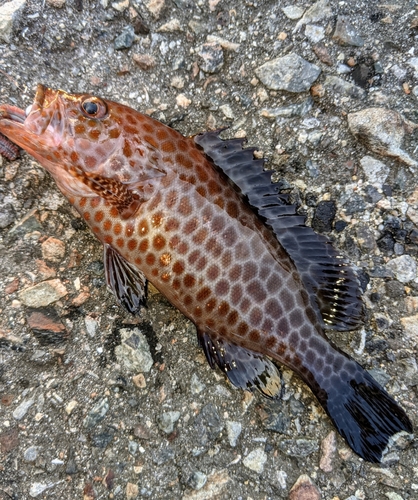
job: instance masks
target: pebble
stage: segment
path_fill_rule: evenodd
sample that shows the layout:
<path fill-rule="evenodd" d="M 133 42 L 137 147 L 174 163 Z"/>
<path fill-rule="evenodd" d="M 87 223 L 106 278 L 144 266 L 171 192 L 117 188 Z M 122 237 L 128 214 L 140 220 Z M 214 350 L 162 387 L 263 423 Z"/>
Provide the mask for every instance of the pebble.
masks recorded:
<path fill-rule="evenodd" d="M 287 483 L 286 481 L 288 476 L 286 472 L 282 470 L 279 470 L 277 473 L 277 479 L 279 484 L 282 489 L 286 489 L 287 487 Z"/>
<path fill-rule="evenodd" d="M 282 117 L 288 118 L 298 116 L 302 117 L 306 115 L 312 109 L 314 101 L 310 96 L 309 98 L 302 102 L 280 107 L 263 109 L 260 114 L 266 118 L 270 118 L 276 119 Z"/>
<path fill-rule="evenodd" d="M 180 417 L 180 412 L 178 411 L 171 411 L 169 412 L 163 413 L 157 418 L 157 422 L 158 426 L 161 430 L 167 434 L 171 434 L 172 433 L 174 429 L 174 425 L 178 420 Z"/>
<path fill-rule="evenodd" d="M 170 85 L 175 88 L 179 89 L 183 89 L 185 84 L 185 82 L 183 78 L 177 75 L 175 75 L 171 80 Z"/>
<path fill-rule="evenodd" d="M 282 434 L 286 433 L 290 425 L 291 420 L 290 419 L 287 411 L 276 404 L 272 404 L 267 402 L 259 407 L 259 413 L 264 427 L 268 430 Z"/>
<path fill-rule="evenodd" d="M 67 415 L 71 415 L 74 409 L 78 406 L 78 402 L 75 400 L 71 400 L 65 407 L 65 413 L 66 411 Z"/>
<path fill-rule="evenodd" d="M 360 248 L 365 251 L 371 252 L 376 249 L 376 241 L 374 236 L 373 229 L 368 225 L 359 224 L 356 230 L 357 242 Z"/>
<path fill-rule="evenodd" d="M 58 263 L 62 260 L 65 255 L 65 243 L 57 238 L 50 237 L 42 243 L 41 247 L 42 251 L 42 255 L 45 260 Z"/>
<path fill-rule="evenodd" d="M 394 157 L 411 167 L 418 167 L 418 162 L 410 157 L 401 147 L 404 137 L 406 129 L 411 132 L 412 125 L 409 121 L 407 125 L 402 117 L 397 111 L 377 107 L 375 108 L 369 108 L 356 112 L 348 114 L 347 118 L 350 131 L 354 135 L 370 150 L 384 156 Z"/>
<path fill-rule="evenodd" d="M 131 455 L 134 456 L 138 453 L 139 444 L 135 441 L 130 440 L 128 443 L 128 450 Z"/>
<path fill-rule="evenodd" d="M 224 114 L 225 118 L 230 119 L 230 120 L 234 119 L 234 113 L 232 109 L 228 104 L 224 104 L 219 107 L 219 110 Z"/>
<path fill-rule="evenodd" d="M 242 431 L 242 425 L 240 422 L 230 421 L 226 421 L 226 427 L 228 439 L 229 442 L 231 447 L 235 447 L 237 443 L 237 441 Z"/>
<path fill-rule="evenodd" d="M 19 446 L 19 435 L 17 427 L 13 427 L 13 428 L 0 433 L 0 444 L 2 455 L 3 456 L 8 453 L 12 451 Z M 2 423 L 7 427 L 11 424 L 7 421 Z"/>
<path fill-rule="evenodd" d="M 218 438 L 224 427 L 224 425 L 215 406 L 211 402 L 201 409 L 200 413 L 196 417 L 194 421 L 194 427 L 196 438 L 202 446 L 206 446 Z"/>
<path fill-rule="evenodd" d="M 187 481 L 188 486 L 195 490 L 200 490 L 206 484 L 207 480 L 207 476 L 203 473 L 199 471 L 196 471 L 191 474 Z"/>
<path fill-rule="evenodd" d="M 353 215 L 358 213 L 363 212 L 366 210 L 366 205 L 365 201 L 359 194 L 355 193 L 353 193 L 350 197 L 348 201 L 343 205 L 344 210 L 347 215 Z"/>
<path fill-rule="evenodd" d="M 389 174 L 390 169 L 387 165 L 380 161 L 370 156 L 366 155 L 360 159 L 360 163 L 364 172 L 368 182 L 380 188 L 386 180 Z"/>
<path fill-rule="evenodd" d="M 387 387 L 386 386 L 391 379 L 392 377 L 382 369 L 377 368 L 375 369 L 368 370 L 368 371 L 373 378 L 383 387 Z"/>
<path fill-rule="evenodd" d="M 386 492 L 385 495 L 389 500 L 403 500 L 403 497 L 396 493 L 392 491 L 390 492 Z"/>
<path fill-rule="evenodd" d="M 171 32 L 180 31 L 182 30 L 180 21 L 177 19 L 173 19 L 168 22 L 164 24 L 157 29 L 158 32 Z"/>
<path fill-rule="evenodd" d="M 312 226 L 314 230 L 320 233 L 332 231 L 334 221 L 337 210 L 336 203 L 333 201 L 320 201 L 315 210 L 312 222 Z"/>
<path fill-rule="evenodd" d="M 144 376 L 143 373 L 140 373 L 132 377 L 133 383 L 139 388 L 145 388 L 146 386 L 146 381 Z"/>
<path fill-rule="evenodd" d="M 132 46 L 135 39 L 135 35 L 134 28 L 133 26 L 126 26 L 122 31 L 120 35 L 115 38 L 114 42 L 114 46 L 116 50 L 121 50 L 130 48 Z"/>
<path fill-rule="evenodd" d="M 308 475 L 302 474 L 304 475 L 299 476 L 297 480 L 290 490 L 289 495 L 289 500 L 321 500 L 321 493 L 317 486 L 313 482 Z"/>
<path fill-rule="evenodd" d="M 151 55 L 147 54 L 134 54 L 132 58 L 133 60 L 142 70 L 147 71 L 151 69 L 156 66 L 156 62 L 155 58 Z"/>
<path fill-rule="evenodd" d="M 0 229 L 3 229 L 15 222 L 16 218 L 16 213 L 14 208 L 12 204 L 7 203 L 5 204 L 0 206 Z"/>
<path fill-rule="evenodd" d="M 45 491 L 48 489 L 52 488 L 57 483 L 48 483 L 34 482 L 30 487 L 29 491 L 29 495 L 34 498 L 38 497 L 40 495 Z"/>
<path fill-rule="evenodd" d="M 200 63 L 199 65 L 202 70 L 207 73 L 215 73 L 220 71 L 224 64 L 224 56 L 222 47 L 219 43 L 213 42 L 208 42 L 203 44 L 198 54 L 200 58 Z"/>
<path fill-rule="evenodd" d="M 187 96 L 181 93 L 176 96 L 176 102 L 178 106 L 185 108 L 190 107 L 188 106 L 192 103 L 191 99 L 187 98 Z"/>
<path fill-rule="evenodd" d="M 152 0 L 146 4 L 147 9 L 151 12 L 155 19 L 159 19 L 165 7 L 166 7 L 165 0 Z"/>
<path fill-rule="evenodd" d="M 154 362 L 150 352 L 150 349 L 146 338 L 138 327 L 133 329 L 120 329 L 121 341 L 121 345 L 116 346 L 115 350 L 115 354 L 118 360 L 128 372 L 134 373 L 143 372 L 149 372 Z"/>
<path fill-rule="evenodd" d="M 303 25 L 312 23 L 317 22 L 330 17 L 333 15 L 331 8 L 329 4 L 329 0 L 319 0 L 306 11 L 302 18 L 298 22 L 293 32 L 297 32 Z"/>
<path fill-rule="evenodd" d="M 63 343 L 67 337 L 67 332 L 66 328 L 60 319 L 56 311 L 51 307 L 47 307 L 42 309 L 32 309 L 27 319 L 28 325 L 31 329 L 33 334 L 37 338 L 41 345 L 51 345 Z"/>
<path fill-rule="evenodd" d="M 47 0 L 47 3 L 53 7 L 56 8 L 61 8 L 65 6 L 66 0 Z"/>
<path fill-rule="evenodd" d="M 112 2 L 112 8 L 119 12 L 124 12 L 129 6 L 129 0 L 121 0 L 123 1 L 116 2 Z"/>
<path fill-rule="evenodd" d="M 296 20 L 301 18 L 304 12 L 304 9 L 300 7 L 290 5 L 285 7 L 281 9 L 287 18 L 291 19 L 292 20 Z"/>
<path fill-rule="evenodd" d="M 19 10 L 26 4 L 26 0 L 13 0 L 9 2 L 3 3 L 0 9 L 0 39 L 7 43 L 10 42 L 11 34 L 12 36 L 13 21 L 16 17 Z"/>
<path fill-rule="evenodd" d="M 415 261 L 411 256 L 407 255 L 402 255 L 389 261 L 386 265 L 386 267 L 393 271 L 398 281 L 402 283 L 407 283 L 417 277 L 417 265 Z"/>
<path fill-rule="evenodd" d="M 278 442 L 278 446 L 283 452 L 289 456 L 304 457 L 309 455 L 318 450 L 319 446 L 317 440 L 304 439 L 284 439 Z"/>
<path fill-rule="evenodd" d="M 132 500 L 136 498 L 138 498 L 139 492 L 139 486 L 136 484 L 135 484 L 128 482 L 126 486 L 126 499 L 128 500 Z"/>
<path fill-rule="evenodd" d="M 319 67 L 310 63 L 295 53 L 291 53 L 283 57 L 279 57 L 268 62 L 257 68 L 255 71 L 258 77 L 269 89 L 276 90 L 286 90 L 290 92 L 302 92 L 308 90 L 312 84 L 318 77 L 321 72 Z"/>
<path fill-rule="evenodd" d="M 95 428 L 97 424 L 101 422 L 105 417 L 109 409 L 109 405 L 108 398 L 102 398 L 90 411 L 84 420 L 84 427 L 90 430 Z"/>
<path fill-rule="evenodd" d="M 194 491 L 190 493 L 186 493 L 182 496 L 182 500 L 203 500 L 227 498 L 228 496 L 227 491 L 225 491 L 228 484 L 231 480 L 230 476 L 226 470 L 219 471 L 215 471 L 207 477 L 207 481 L 204 487 L 199 491 Z"/>
<path fill-rule="evenodd" d="M 25 450 L 24 453 L 24 460 L 28 462 L 34 462 L 38 456 L 38 447 L 35 446 L 31 446 Z"/>
<path fill-rule="evenodd" d="M 84 321 L 87 333 L 90 338 L 94 338 L 97 332 L 99 326 L 97 320 L 90 316 L 85 316 Z"/>
<path fill-rule="evenodd" d="M 113 439 L 116 431 L 112 427 L 108 427 L 107 426 L 106 431 L 94 434 L 91 435 L 91 440 L 92 446 L 103 450 L 106 449 Z"/>
<path fill-rule="evenodd" d="M 68 293 L 63 283 L 58 279 L 54 279 L 50 280 L 47 280 L 25 289 L 19 292 L 19 300 L 25 305 L 34 308 L 45 307 L 57 301 Z"/>
<path fill-rule="evenodd" d="M 248 454 L 243 461 L 243 465 L 249 469 L 254 471 L 260 474 L 263 472 L 264 466 L 267 460 L 267 455 L 262 448 L 256 448 Z"/>
<path fill-rule="evenodd" d="M 208 34 L 207 39 L 208 42 L 212 42 L 218 44 L 224 49 L 230 51 L 238 51 L 240 44 L 236 43 L 230 41 L 215 35 L 209 35 Z"/>
<path fill-rule="evenodd" d="M 364 99 L 367 95 L 365 90 L 352 83 L 346 81 L 341 78 L 332 75 L 328 75 L 323 83 L 323 87 L 332 94 L 337 93 L 344 96 L 351 97 L 358 99 Z M 350 68 L 347 67 L 349 72 Z"/>
<path fill-rule="evenodd" d="M 336 435 L 335 431 L 331 431 L 321 442 L 321 455 L 319 467 L 325 472 L 332 472 L 333 468 L 333 461 L 336 451 Z"/>
<path fill-rule="evenodd" d="M 196 373 L 193 373 L 190 383 L 190 387 L 192 394 L 199 394 L 205 389 L 206 385 L 201 382 L 197 376 Z"/>
<path fill-rule="evenodd" d="M 35 401 L 35 400 L 31 398 L 25 400 L 20 403 L 16 409 L 12 412 L 13 417 L 17 420 L 22 420 L 25 416 L 30 408 L 31 408 Z"/>
<path fill-rule="evenodd" d="M 315 54 L 321 62 L 330 66 L 332 66 L 333 62 L 329 53 L 328 50 L 324 44 L 318 43 L 320 44 L 317 44 L 312 47 Z"/>
<path fill-rule="evenodd" d="M 311 25 L 307 25 L 305 29 L 305 34 L 310 41 L 314 43 L 315 43 L 319 42 L 325 38 L 325 31 L 323 27 L 321 26 Z"/>
<path fill-rule="evenodd" d="M 414 77 L 417 78 L 418 78 L 418 57 L 415 57 L 408 60 L 407 64 L 414 69 Z"/>
<path fill-rule="evenodd" d="M 332 37 L 336 42 L 342 45 L 345 45 L 361 47 L 364 45 L 364 40 L 360 36 L 354 26 L 350 24 L 346 18 L 342 16 L 338 16 L 336 26 L 334 33 Z"/>
<path fill-rule="evenodd" d="M 418 315 L 414 315 L 412 316 L 404 317 L 400 318 L 400 321 L 407 335 L 416 342 L 418 342 Z"/>

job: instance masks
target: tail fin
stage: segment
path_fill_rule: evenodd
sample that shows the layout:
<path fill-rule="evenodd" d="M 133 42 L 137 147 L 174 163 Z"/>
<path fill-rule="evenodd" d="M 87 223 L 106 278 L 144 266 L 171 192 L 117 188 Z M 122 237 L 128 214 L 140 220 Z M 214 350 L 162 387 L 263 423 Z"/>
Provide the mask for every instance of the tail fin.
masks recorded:
<path fill-rule="evenodd" d="M 352 359 L 348 360 L 344 354 L 339 355 L 344 357 L 345 367 L 349 364 L 349 375 L 346 370 L 332 375 L 331 379 L 320 385 L 327 387 L 318 387 L 317 383 L 309 384 L 317 397 L 339 432 L 345 439 L 349 445 L 359 456 L 368 461 L 376 463 L 381 461 L 392 436 L 402 431 L 413 433 L 412 424 L 404 411 L 388 393 L 373 379 L 371 375 Z"/>

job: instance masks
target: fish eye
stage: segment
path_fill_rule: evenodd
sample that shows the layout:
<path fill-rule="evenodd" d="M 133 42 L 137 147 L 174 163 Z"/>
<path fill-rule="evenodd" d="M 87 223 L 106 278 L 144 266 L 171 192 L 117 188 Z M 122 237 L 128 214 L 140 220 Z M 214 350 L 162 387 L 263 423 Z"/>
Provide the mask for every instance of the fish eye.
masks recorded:
<path fill-rule="evenodd" d="M 101 99 L 94 97 L 89 96 L 84 99 L 81 104 L 81 109 L 84 115 L 90 118 L 94 118 L 99 119 L 104 117 L 107 113 L 107 108 L 105 103 Z"/>

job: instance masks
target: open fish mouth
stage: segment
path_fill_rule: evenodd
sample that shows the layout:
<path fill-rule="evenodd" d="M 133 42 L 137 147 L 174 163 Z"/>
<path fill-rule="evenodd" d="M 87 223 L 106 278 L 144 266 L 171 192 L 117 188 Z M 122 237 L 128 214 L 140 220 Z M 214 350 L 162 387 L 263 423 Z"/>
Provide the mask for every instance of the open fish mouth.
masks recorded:
<path fill-rule="evenodd" d="M 53 91 L 41 84 L 38 84 L 33 103 L 24 110 L 12 105 L 0 105 L 0 154 L 10 159 L 16 159 L 18 153 L 17 146 L 21 147 L 34 156 L 36 151 L 40 152 L 40 146 L 53 147 L 61 142 L 65 128 L 65 123 L 63 105 L 60 98 L 59 91 Z"/>
<path fill-rule="evenodd" d="M 41 112 L 43 109 L 45 98 L 46 91 L 46 87 L 42 84 L 38 84 L 36 93 L 34 99 L 33 103 L 24 110 L 15 106 L 6 104 L 0 105 L 0 125 L 3 120 L 7 120 L 18 123 L 23 124 L 25 123 L 26 118 L 33 115 L 38 112 Z M 1 131 L 1 124 L 0 129 Z"/>

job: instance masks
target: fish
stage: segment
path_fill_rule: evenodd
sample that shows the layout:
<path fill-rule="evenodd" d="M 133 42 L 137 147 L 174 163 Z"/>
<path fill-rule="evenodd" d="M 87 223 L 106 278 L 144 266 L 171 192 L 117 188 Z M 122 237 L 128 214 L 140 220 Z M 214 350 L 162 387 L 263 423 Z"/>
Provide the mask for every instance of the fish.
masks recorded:
<path fill-rule="evenodd" d="M 326 335 L 327 330 L 347 331 L 359 327 L 364 320 L 364 309 L 358 277 L 347 259 L 339 253 L 325 236 L 316 233 L 307 225 L 281 184 L 272 182 L 272 172 L 264 169 L 264 160 L 254 157 L 255 148 L 246 147 L 244 139 L 222 140 L 219 131 L 210 131 L 188 137 L 150 117 L 121 104 L 89 94 L 73 94 L 39 85 L 32 105 L 25 110 L 5 104 L 0 106 L 0 133 L 36 159 L 52 176 L 61 192 L 75 208 L 103 246 L 106 281 L 120 304 L 130 313 L 139 315 L 146 302 L 149 282 L 195 325 L 199 342 L 211 367 L 218 367 L 235 387 L 252 391 L 257 390 L 270 399 L 279 400 L 282 390 L 280 366 L 291 368 L 310 388 L 342 437 L 359 456 L 370 462 L 381 462 L 394 435 L 413 432 L 411 421 L 395 400 L 354 360 L 336 346 Z"/>

